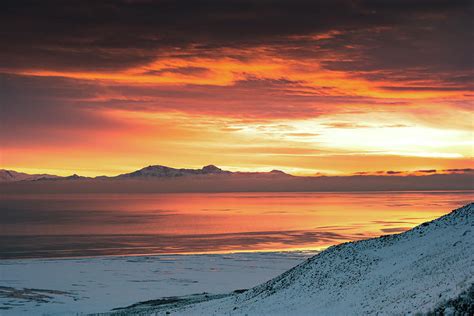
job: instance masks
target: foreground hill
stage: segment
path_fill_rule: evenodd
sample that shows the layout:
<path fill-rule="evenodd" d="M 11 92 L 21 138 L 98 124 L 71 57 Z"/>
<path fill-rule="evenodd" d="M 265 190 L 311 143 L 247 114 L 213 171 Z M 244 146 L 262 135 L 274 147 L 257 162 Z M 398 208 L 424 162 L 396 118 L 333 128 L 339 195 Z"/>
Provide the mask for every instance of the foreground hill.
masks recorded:
<path fill-rule="evenodd" d="M 431 312 L 435 310 L 440 314 L 458 309 L 459 315 L 469 315 L 472 311 L 472 286 L 474 280 L 474 205 L 472 203 L 434 221 L 420 225 L 405 233 L 333 246 L 283 274 L 261 285 L 246 291 L 240 291 L 225 295 L 199 295 L 182 298 L 169 298 L 143 303 L 118 311 L 117 314 L 142 314 L 215 315 L 365 315 L 369 314 L 400 315 Z"/>

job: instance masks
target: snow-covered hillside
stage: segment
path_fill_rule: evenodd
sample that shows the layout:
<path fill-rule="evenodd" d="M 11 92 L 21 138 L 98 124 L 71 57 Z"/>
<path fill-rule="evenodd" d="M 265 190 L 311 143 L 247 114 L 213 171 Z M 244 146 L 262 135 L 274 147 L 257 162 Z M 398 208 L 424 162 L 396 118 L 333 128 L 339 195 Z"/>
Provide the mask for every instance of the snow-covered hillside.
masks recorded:
<path fill-rule="evenodd" d="M 428 312 L 467 291 L 474 282 L 474 204 L 472 203 L 434 221 L 420 225 L 405 233 L 356 242 L 347 243 L 331 247 L 294 268 L 269 281 L 242 293 L 233 293 L 224 297 L 220 296 L 194 297 L 188 300 L 176 298 L 145 303 L 122 311 L 126 313 L 146 313 L 189 315 L 364 315 L 371 314 L 394 315 L 403 315 Z"/>

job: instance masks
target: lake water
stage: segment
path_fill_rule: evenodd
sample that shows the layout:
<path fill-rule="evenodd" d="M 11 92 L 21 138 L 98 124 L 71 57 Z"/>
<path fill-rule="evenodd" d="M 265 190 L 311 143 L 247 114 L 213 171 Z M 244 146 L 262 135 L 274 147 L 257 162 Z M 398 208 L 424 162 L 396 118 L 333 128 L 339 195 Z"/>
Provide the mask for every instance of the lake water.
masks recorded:
<path fill-rule="evenodd" d="M 439 192 L 376 192 L 354 193 L 268 193 L 182 194 L 129 194 L 5 195 L 0 197 L 0 258 L 56 257 L 172 253 L 188 253 L 291 250 L 300 249 L 319 249 L 342 242 L 401 232 L 425 221 L 431 220 L 474 200 L 472 191 Z"/>

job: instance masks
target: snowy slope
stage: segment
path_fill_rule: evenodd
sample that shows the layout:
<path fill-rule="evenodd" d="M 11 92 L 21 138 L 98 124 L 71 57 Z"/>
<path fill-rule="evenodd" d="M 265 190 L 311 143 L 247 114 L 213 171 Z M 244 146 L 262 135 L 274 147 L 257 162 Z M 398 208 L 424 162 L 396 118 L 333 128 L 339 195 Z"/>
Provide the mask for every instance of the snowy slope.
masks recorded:
<path fill-rule="evenodd" d="M 405 233 L 333 246 L 270 281 L 239 294 L 234 293 L 226 297 L 193 304 L 182 302 L 154 307 L 145 304 L 126 311 L 127 314 L 134 312 L 167 313 L 182 315 L 363 315 L 371 314 L 394 315 L 428 312 L 449 299 L 455 298 L 468 289 L 474 281 L 474 205 L 472 203 L 429 223 L 425 223 Z"/>

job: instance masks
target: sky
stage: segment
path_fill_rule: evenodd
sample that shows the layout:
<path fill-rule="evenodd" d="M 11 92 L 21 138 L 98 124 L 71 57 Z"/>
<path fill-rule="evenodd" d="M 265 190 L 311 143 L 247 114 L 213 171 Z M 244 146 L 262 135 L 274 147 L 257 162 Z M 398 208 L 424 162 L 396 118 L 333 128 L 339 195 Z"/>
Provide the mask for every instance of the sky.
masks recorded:
<path fill-rule="evenodd" d="M 0 167 L 30 173 L 79 174 L 88 176 L 120 174 L 153 164 L 191 168 L 212 164 L 228 170 L 265 171 L 276 169 L 299 175 L 340 175 L 364 172 L 462 169 L 473 167 L 473 104 L 474 96 L 473 1 L 442 0 L 356 1 L 245 0 L 241 1 L 139 1 L 14 1 L 4 0 L 0 13 L 0 115 Z"/>

